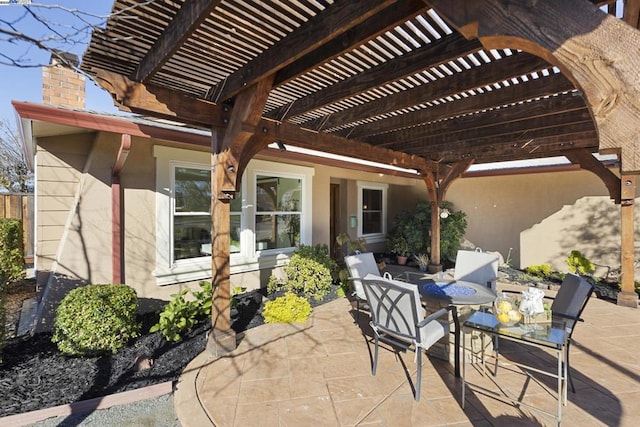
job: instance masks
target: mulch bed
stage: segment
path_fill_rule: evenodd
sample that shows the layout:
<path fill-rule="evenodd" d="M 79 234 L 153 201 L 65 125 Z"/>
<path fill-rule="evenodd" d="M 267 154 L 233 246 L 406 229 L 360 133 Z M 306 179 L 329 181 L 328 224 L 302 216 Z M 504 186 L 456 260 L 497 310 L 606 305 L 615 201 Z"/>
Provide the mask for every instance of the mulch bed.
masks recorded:
<path fill-rule="evenodd" d="M 51 333 L 45 333 L 9 340 L 3 352 L 4 363 L 0 366 L 0 417 L 66 404 L 171 381 L 176 381 L 190 361 L 205 350 L 210 323 L 210 319 L 204 319 L 178 342 L 172 343 L 165 341 L 160 332 L 146 334 L 133 340 L 116 354 L 98 357 L 75 358 L 62 355 L 51 341 Z M 240 299 L 236 310 L 232 311 L 233 328 L 237 333 L 263 324 L 262 311 L 262 293 L 250 292 Z M 143 331 L 147 331 L 156 322 L 157 314 L 149 314 L 141 318 Z M 321 301 L 311 301 L 313 307 L 337 298 L 337 286 L 333 286 L 331 293 Z M 153 363 L 147 370 L 140 367 L 148 359 Z"/>

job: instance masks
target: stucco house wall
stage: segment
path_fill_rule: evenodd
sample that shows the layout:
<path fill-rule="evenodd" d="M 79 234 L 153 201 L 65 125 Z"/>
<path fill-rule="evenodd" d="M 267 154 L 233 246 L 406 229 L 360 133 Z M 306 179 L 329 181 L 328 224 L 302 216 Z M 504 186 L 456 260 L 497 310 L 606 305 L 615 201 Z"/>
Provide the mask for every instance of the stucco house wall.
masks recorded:
<path fill-rule="evenodd" d="M 447 199 L 454 203 L 455 207 L 467 213 L 468 217 L 467 239 L 484 250 L 498 250 L 506 259 L 511 249 L 511 265 L 518 268 L 548 263 L 556 270 L 566 272 L 567 268 L 565 261 L 571 250 L 579 250 L 594 263 L 615 268 L 620 266 L 620 207 L 611 201 L 605 186 L 594 174 L 581 170 L 481 177 L 469 177 L 455 180 L 447 194 Z M 640 235 L 636 229 L 636 242 L 640 241 Z M 636 224 L 639 218 L 636 211 Z"/>

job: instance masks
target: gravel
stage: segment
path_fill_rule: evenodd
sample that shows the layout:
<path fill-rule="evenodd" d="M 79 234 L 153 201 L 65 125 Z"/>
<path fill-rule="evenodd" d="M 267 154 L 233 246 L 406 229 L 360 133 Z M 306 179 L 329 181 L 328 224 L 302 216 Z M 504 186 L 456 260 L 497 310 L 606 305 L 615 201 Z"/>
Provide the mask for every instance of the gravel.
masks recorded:
<path fill-rule="evenodd" d="M 170 393 L 159 397 L 122 405 L 115 406 L 107 409 L 98 410 L 85 414 L 76 414 L 65 417 L 60 417 L 50 418 L 30 425 L 40 427 L 70 427 L 84 425 L 107 427 L 138 426 L 147 426 L 180 427 L 181 425 L 174 410 L 173 397 Z"/>

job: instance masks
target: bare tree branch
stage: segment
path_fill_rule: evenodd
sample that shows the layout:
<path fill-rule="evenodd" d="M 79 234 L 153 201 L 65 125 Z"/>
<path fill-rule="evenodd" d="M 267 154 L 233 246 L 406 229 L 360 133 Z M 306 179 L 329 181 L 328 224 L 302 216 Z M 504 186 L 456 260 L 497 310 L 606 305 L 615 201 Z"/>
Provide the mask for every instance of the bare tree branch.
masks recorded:
<path fill-rule="evenodd" d="M 25 160 L 23 151 L 21 141 L 16 131 L 9 126 L 6 122 L 0 121 L 0 191 L 27 193 L 33 192 L 33 173 L 29 169 Z"/>

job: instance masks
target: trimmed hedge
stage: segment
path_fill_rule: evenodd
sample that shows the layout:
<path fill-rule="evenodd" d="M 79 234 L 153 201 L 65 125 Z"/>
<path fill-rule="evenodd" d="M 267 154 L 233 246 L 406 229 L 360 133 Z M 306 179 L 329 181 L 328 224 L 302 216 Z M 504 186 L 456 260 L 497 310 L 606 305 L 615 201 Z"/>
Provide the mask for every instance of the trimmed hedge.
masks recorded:
<path fill-rule="evenodd" d="M 10 283 L 24 276 L 24 255 L 23 240 L 22 221 L 17 219 L 10 219 L 0 218 L 0 364 L 2 361 L 2 350 L 6 341 L 5 332 L 6 315 L 5 306 L 6 294 Z"/>
<path fill-rule="evenodd" d="M 74 289 L 65 296 L 56 311 L 56 316 L 54 324 L 54 334 L 52 340 L 63 354 L 74 356 L 84 356 L 105 354 L 110 352 L 115 353 L 131 339 L 139 336 L 140 325 L 136 321 L 137 297 L 135 290 L 129 286 L 118 284 L 93 284 Z"/>

